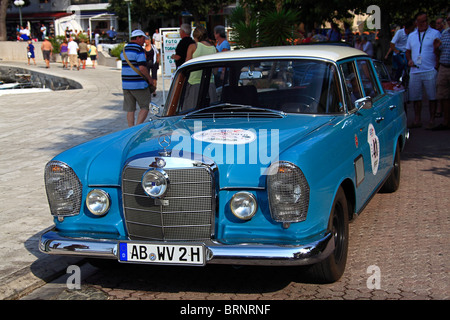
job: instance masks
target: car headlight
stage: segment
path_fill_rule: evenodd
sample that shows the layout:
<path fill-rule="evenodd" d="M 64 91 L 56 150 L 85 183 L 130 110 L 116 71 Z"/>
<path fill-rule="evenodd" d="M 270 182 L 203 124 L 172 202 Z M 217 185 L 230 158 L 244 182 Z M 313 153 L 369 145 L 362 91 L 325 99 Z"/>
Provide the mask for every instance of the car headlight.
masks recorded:
<path fill-rule="evenodd" d="M 97 216 L 101 216 L 105 214 L 109 211 L 110 205 L 110 198 L 108 193 L 102 190 L 98 189 L 93 189 L 95 190 L 90 191 L 87 196 L 86 199 L 86 205 L 89 211 L 93 214 Z"/>
<path fill-rule="evenodd" d="M 269 169 L 269 174 L 267 178 L 267 184 L 270 210 L 272 218 L 278 222 L 287 223 L 305 221 L 309 204 L 309 186 L 303 172 L 295 165 L 289 162 L 283 161 L 273 163 Z"/>
<path fill-rule="evenodd" d="M 142 187 L 146 194 L 153 198 L 162 198 L 167 191 L 169 183 L 169 179 L 167 174 L 164 170 L 157 168 L 152 168 L 144 173 L 141 183 Z"/>
<path fill-rule="evenodd" d="M 47 196 L 50 208 L 51 214 L 55 216 L 69 216 L 78 215 L 81 209 L 82 187 L 81 183 L 74 171 L 65 163 L 58 161 L 51 161 L 46 165 L 45 172 L 45 184 Z"/>
<path fill-rule="evenodd" d="M 234 194 L 230 202 L 230 208 L 233 214 L 238 218 L 244 220 L 249 220 L 255 215 L 257 208 L 257 204 L 255 196 L 253 194 L 246 192 L 239 192 Z"/>

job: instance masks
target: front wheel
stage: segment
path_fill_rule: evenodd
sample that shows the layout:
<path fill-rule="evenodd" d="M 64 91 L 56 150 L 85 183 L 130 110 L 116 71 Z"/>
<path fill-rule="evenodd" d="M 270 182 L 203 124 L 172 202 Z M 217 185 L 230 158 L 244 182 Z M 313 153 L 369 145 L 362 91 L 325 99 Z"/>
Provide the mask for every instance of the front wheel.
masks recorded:
<path fill-rule="evenodd" d="M 328 226 L 328 231 L 332 233 L 334 238 L 335 249 L 326 259 L 312 266 L 309 270 L 315 281 L 322 283 L 331 283 L 339 280 L 344 272 L 346 264 L 348 251 L 349 225 L 349 213 L 347 200 L 343 189 L 340 187 L 335 197 L 330 215 Z"/>

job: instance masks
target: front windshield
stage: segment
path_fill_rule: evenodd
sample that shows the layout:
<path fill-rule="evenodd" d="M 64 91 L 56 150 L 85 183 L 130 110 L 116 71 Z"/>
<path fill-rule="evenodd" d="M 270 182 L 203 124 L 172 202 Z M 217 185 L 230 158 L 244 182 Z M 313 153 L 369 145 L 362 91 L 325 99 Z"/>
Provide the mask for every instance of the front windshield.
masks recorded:
<path fill-rule="evenodd" d="M 173 82 L 168 101 L 166 105 L 164 115 L 169 116 L 209 112 L 215 115 L 219 113 L 229 113 L 237 108 L 251 109 L 255 115 L 255 110 L 308 114 L 327 114 L 344 112 L 337 73 L 335 66 L 328 62 L 310 59 L 282 59 L 278 60 L 254 60 L 248 61 L 235 60 L 216 63 L 207 63 L 182 69 L 177 75 Z"/>

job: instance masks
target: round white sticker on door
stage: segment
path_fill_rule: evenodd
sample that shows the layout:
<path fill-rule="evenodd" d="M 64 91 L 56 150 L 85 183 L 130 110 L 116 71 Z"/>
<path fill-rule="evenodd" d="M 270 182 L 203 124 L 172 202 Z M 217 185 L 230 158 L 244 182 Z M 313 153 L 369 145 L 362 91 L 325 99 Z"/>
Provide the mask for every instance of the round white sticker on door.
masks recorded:
<path fill-rule="evenodd" d="M 370 153 L 372 169 L 373 174 L 376 175 L 378 170 L 380 157 L 380 150 L 379 139 L 377 135 L 376 134 L 374 126 L 371 124 L 369 124 L 368 131 L 368 141 L 370 148 Z"/>

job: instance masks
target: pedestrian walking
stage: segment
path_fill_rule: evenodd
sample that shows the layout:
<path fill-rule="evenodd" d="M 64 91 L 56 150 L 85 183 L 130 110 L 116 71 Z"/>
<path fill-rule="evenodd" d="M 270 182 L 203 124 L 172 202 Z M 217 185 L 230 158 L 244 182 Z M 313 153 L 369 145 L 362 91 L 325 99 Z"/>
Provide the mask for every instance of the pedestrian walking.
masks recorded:
<path fill-rule="evenodd" d="M 70 37 L 69 39 L 68 48 L 69 62 L 70 66 L 70 70 L 73 70 L 73 67 L 76 66 L 77 68 L 77 70 L 79 70 L 79 66 L 77 57 L 78 55 L 78 44 L 74 41 L 73 37 Z"/>
<path fill-rule="evenodd" d="M 195 43 L 195 42 L 191 37 L 190 35 L 192 31 L 191 26 L 188 24 L 182 24 L 180 27 L 180 35 L 181 39 L 177 46 L 175 50 L 175 54 L 174 54 L 170 57 L 175 60 L 175 63 L 177 68 L 183 64 L 186 60 L 187 50 L 190 45 Z"/>
<path fill-rule="evenodd" d="M 82 67 L 82 69 L 85 69 L 86 67 L 86 63 L 88 56 L 88 46 L 85 39 L 83 38 L 80 39 L 79 48 L 79 58 L 81 62 L 80 67 Z"/>
<path fill-rule="evenodd" d="M 46 64 L 46 68 L 50 68 L 50 60 L 52 53 L 52 45 L 50 42 L 48 37 L 46 37 L 41 46 L 42 53 Z"/>
<path fill-rule="evenodd" d="M 436 69 L 437 58 L 434 49 L 434 40 L 440 38 L 440 32 L 428 26 L 428 18 L 426 12 L 420 12 L 416 17 L 417 29 L 411 33 L 408 37 L 406 49 L 406 57 L 410 68 L 409 95 L 409 100 L 414 102 L 414 121 L 409 128 L 417 128 L 422 126 L 421 117 L 423 92 L 423 88 L 425 89 L 429 102 L 430 121 L 427 127 L 429 130 L 434 126 L 434 122 L 436 109 L 436 81 L 437 73 Z"/>
<path fill-rule="evenodd" d="M 147 64 L 147 68 L 153 80 L 153 84 L 155 89 L 155 91 L 157 86 L 157 72 L 159 68 L 160 58 L 159 50 L 157 48 L 154 43 L 154 39 L 146 39 L 145 42 L 145 49 Z M 154 98 L 156 96 L 156 92 L 157 91 L 152 93 Z"/>
<path fill-rule="evenodd" d="M 123 93 L 124 95 L 123 110 L 127 112 L 127 118 L 128 126 L 131 127 L 135 125 L 135 120 L 136 102 L 139 106 L 140 110 L 137 117 L 136 124 L 140 124 L 144 122 L 148 115 L 149 111 L 149 105 L 151 101 L 151 93 L 148 86 L 153 84 L 153 80 L 150 76 L 147 67 L 146 55 L 143 46 L 146 39 L 148 38 L 142 30 L 134 30 L 131 35 L 131 41 L 124 48 L 120 56 L 122 61 L 122 73 L 121 71 Z"/>
<path fill-rule="evenodd" d="M 97 52 L 98 54 L 97 47 L 95 45 L 95 41 L 92 41 L 90 46 L 89 48 L 89 52 L 90 58 L 92 62 L 92 68 L 95 69 L 95 67 L 97 59 Z"/>
<path fill-rule="evenodd" d="M 30 64 L 30 60 L 32 59 L 34 63 L 34 65 L 36 65 L 35 58 L 35 49 L 34 45 L 33 45 L 31 40 L 28 40 L 27 52 L 28 64 L 29 66 Z"/>
<path fill-rule="evenodd" d="M 62 61 L 63 67 L 67 69 L 68 67 L 68 44 L 66 39 L 64 38 L 61 45 L 60 46 L 60 53 Z"/>

